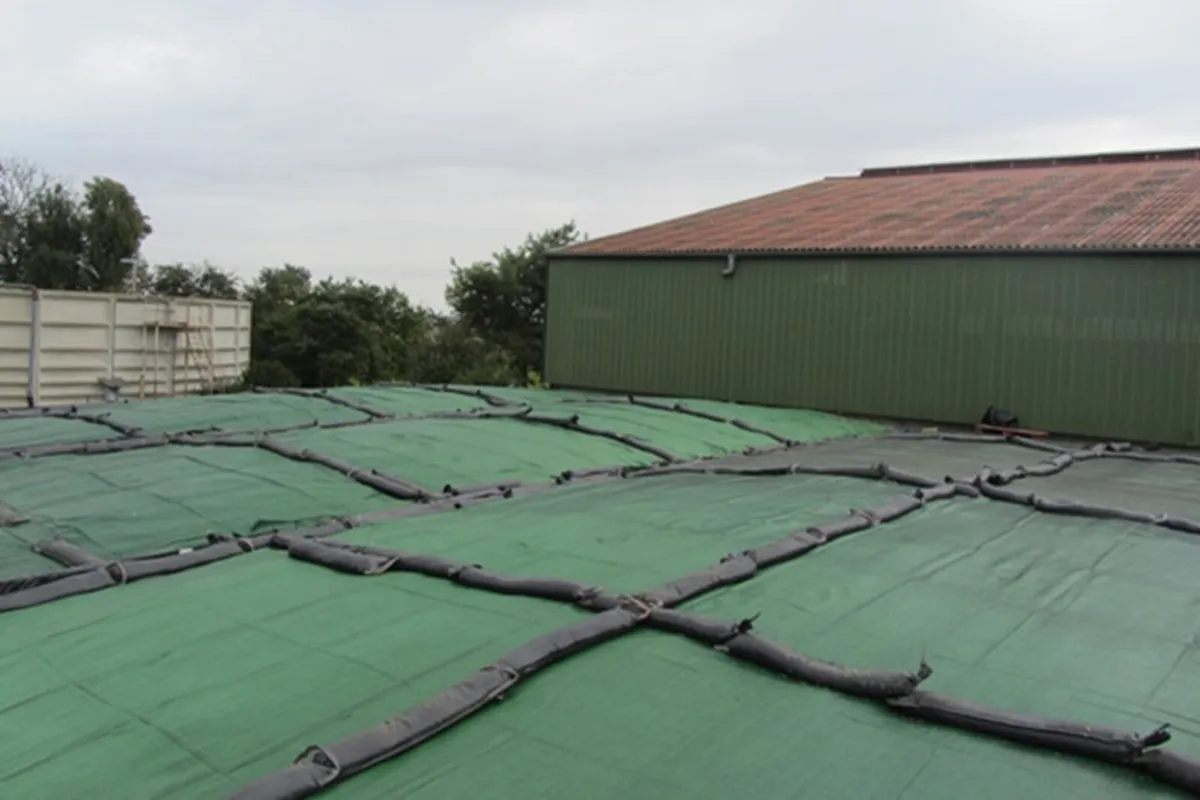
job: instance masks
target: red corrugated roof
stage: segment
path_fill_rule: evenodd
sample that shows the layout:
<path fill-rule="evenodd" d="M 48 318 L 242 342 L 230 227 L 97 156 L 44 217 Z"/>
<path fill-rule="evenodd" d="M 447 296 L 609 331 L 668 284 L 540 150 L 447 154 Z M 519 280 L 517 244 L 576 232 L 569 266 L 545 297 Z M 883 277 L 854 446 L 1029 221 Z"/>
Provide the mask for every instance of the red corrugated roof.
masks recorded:
<path fill-rule="evenodd" d="M 832 178 L 642 228 L 585 242 L 562 251 L 572 255 L 592 255 L 778 252 L 959 251 L 1003 249 L 1036 250 L 1122 250 L 1161 249 L 1200 250 L 1200 149 L 1039 159 L 942 164 L 864 170 L 859 177 Z"/>

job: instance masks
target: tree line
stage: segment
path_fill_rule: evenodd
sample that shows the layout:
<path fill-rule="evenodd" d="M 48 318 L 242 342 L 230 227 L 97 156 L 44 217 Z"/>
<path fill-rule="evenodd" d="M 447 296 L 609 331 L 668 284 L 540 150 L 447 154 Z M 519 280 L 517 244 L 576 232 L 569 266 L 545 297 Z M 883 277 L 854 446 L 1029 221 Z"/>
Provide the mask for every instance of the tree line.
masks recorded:
<path fill-rule="evenodd" d="M 451 261 L 451 277 L 445 296 L 451 312 L 443 313 L 412 303 L 401 289 L 356 279 L 315 278 L 307 268 L 291 264 L 263 268 L 248 282 L 213 264 L 148 264 L 141 256 L 141 246 L 153 230 L 149 219 L 125 184 L 107 177 L 95 177 L 77 188 L 22 160 L 0 160 L 0 282 L 53 289 L 248 300 L 252 302 L 251 362 L 242 384 L 274 387 L 303 386 L 314 387 L 399 381 L 504 385 L 538 383 L 542 366 L 546 300 L 546 252 L 583 238 L 573 222 L 529 236 L 519 246 L 502 248 L 489 259 L 463 266 Z"/>

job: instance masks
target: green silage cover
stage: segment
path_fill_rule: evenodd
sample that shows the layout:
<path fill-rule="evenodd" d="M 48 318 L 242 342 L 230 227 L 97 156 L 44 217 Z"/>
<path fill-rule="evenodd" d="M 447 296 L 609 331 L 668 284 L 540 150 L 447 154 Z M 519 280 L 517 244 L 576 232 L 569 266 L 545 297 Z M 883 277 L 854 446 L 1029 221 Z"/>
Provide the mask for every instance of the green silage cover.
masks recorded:
<path fill-rule="evenodd" d="M 812 656 L 863 668 L 915 669 L 924 655 L 936 672 L 924 688 L 1006 709 L 1145 732 L 1166 721 L 1174 724 L 1174 747 L 1193 754 L 1200 751 L 1192 720 L 1200 718 L 1200 701 L 1191 690 L 1200 679 L 1195 643 L 1200 593 L 1194 579 L 1200 560 L 1194 541 L 1131 524 L 1053 517 L 984 500 L 957 500 L 931 506 L 906 519 L 850 538 L 689 604 L 687 610 L 730 621 L 758 615 L 757 633 Z M 519 796 L 552 797 L 565 785 L 578 798 L 645 797 L 1113 798 L 1177 797 L 1170 791 L 1118 770 L 905 720 L 870 704 L 786 681 L 689 641 L 644 631 L 599 648 L 548 671 L 493 711 L 397 761 L 372 770 L 331 794 L 340 800 L 392 797 L 465 798 L 499 785 Z M 485 530 L 519 505 L 483 507 L 458 514 L 457 534 L 436 530 L 433 518 L 403 533 L 386 526 L 351 531 L 343 538 L 463 557 L 469 550 L 491 568 L 599 581 L 617 592 L 652 584 L 821 518 L 853 496 L 861 508 L 883 500 L 860 481 L 809 479 L 742 494 L 747 486 L 712 482 L 707 503 L 687 481 L 659 483 L 653 508 L 637 481 L 526 500 L 526 522 L 513 538 L 488 537 Z M 557 504 L 563 525 L 558 540 L 539 518 Z M 587 518 L 584 506 L 613 509 L 608 520 Z"/>
<path fill-rule="evenodd" d="M 39 445 L 93 441 L 111 438 L 116 438 L 119 434 L 111 428 L 76 419 L 67 419 L 50 417 L 30 418 L 18 418 L 0 419 L 0 449 L 12 449 Z"/>
<path fill-rule="evenodd" d="M 824 441 L 842 437 L 883 433 L 887 427 L 877 422 L 849 418 L 823 412 L 809 410 L 777 408 L 682 398 L 654 398 L 655 402 L 668 405 L 677 403 L 687 408 L 742 421 L 754 426 L 766 429 L 795 441 L 805 443 Z"/>
<path fill-rule="evenodd" d="M 529 640 L 589 616 L 565 604 L 505 596 L 411 574 L 347 575 L 270 550 L 0 615 L 0 796 L 17 798 L 218 799 L 286 766 L 310 745 L 332 743 L 418 705 Z M 1000 708 L 1144 732 L 1171 722 L 1176 750 L 1200 756 L 1199 542 L 1152 526 L 1051 515 L 986 499 L 955 498 L 846 538 L 690 603 L 685 609 L 732 622 L 755 616 L 758 634 L 811 656 L 861 668 L 914 670 L 924 656 L 936 671 L 924 688 Z M 340 800 L 526 798 L 954 798 L 1164 798 L 1177 796 L 1126 771 L 911 721 L 873 704 L 784 679 L 679 636 L 642 629 L 572 657 L 530 678 L 492 707 L 409 752 L 319 795 Z M 506 573 L 569 579 L 624 593 L 641 592 L 736 553 L 911 493 L 892 483 L 799 474 L 774 477 L 671 475 L 562 486 L 449 511 L 365 525 L 330 540 L 440 556 Z M 27 549 L 32 541 L 59 534 L 103 557 L 140 555 L 202 544 L 205 533 L 243 533 L 404 506 L 333 470 L 254 448 L 171 446 L 118 453 L 0 461 L 0 501 L 31 521 L 0 528 L 0 577 L 27 574 L 43 561 Z M 651 454 L 609 439 L 511 420 L 406 419 L 345 428 L 295 431 L 277 436 L 288 444 L 434 488 L 511 480 L 542 481 L 565 470 L 652 462 Z M 888 465 L 937 479 L 1043 461 L 1049 456 L 1018 447 L 851 437 L 881 431 L 878 426 L 823 414 L 682 401 L 804 442 L 836 441 L 757 458 L 753 464 Z M 616 403 L 582 403 L 580 394 L 496 389 L 553 416 L 579 415 L 581 424 L 627 434 L 686 459 L 772 446 L 769 437 L 696 417 Z M 1021 480 L 1014 489 L 1200 519 L 1195 467 L 1107 461 L 1081 464 L 1054 478 Z M 129 403 L 122 421 L 162 431 L 218 425 L 234 430 L 366 417 L 326 399 L 248 394 L 226 405 L 210 397 L 152 410 Z M 336 389 L 345 399 L 400 416 L 484 406 L 472 397 L 414 389 Z"/>
<path fill-rule="evenodd" d="M 19 527 L 0 527 L 0 580 L 21 576 L 32 575 L 53 571 L 60 568 L 57 563 L 32 551 L 29 542 L 18 533 Z"/>
<path fill-rule="evenodd" d="M 312 742 L 333 740 L 373 725 L 392 712 L 420 702 L 525 641 L 585 615 L 557 604 L 468 592 L 442 581 L 405 574 L 368 581 L 294 561 L 279 552 L 260 552 L 176 575 L 0 615 L 0 737 L 0 773 L 4 796 L 16 798 L 95 798 L 99 800 L 215 800 L 286 764 Z"/>
<path fill-rule="evenodd" d="M 381 800 L 398 797 L 433 800 L 499 796 L 601 800 L 616 798 L 805 798 L 936 800 L 1038 798 L 1176 798 L 1174 794 L 1110 769 L 900 720 L 878 706 L 795 684 L 736 662 L 682 638 L 640 631 L 551 669 L 476 721 L 458 727 L 398 760 L 379 766 L 324 795 L 332 800 Z"/>
<path fill-rule="evenodd" d="M 290 461 L 259 449 L 243 448 L 169 446 L 98 455 L 63 455 L 35 459 L 0 461 L 0 501 L 31 520 L 27 524 L 1 529 L 0 547 L 28 546 L 41 539 L 60 536 L 103 558 L 128 557 L 199 545 L 209 533 L 249 535 L 264 529 L 309 527 L 335 517 L 363 513 L 396 505 L 395 501 L 334 472 L 315 465 Z M 27 560 L 0 561 L 0 578 L 28 573 Z M 42 568 L 54 566 L 47 560 Z"/>
<path fill-rule="evenodd" d="M 671 453 L 687 457 L 704 457 L 737 453 L 750 448 L 760 449 L 778 447 L 780 443 L 765 435 L 691 416 L 635 406 L 627 403 L 590 403 L 562 404 L 555 408 L 543 409 L 558 415 L 567 414 L 578 417 L 580 424 L 594 428 L 620 431 Z"/>
<path fill-rule="evenodd" d="M 438 491 L 445 485 L 464 486 L 503 481 L 544 482 L 565 471 L 590 468 L 651 465 L 660 459 L 651 453 L 611 439 L 513 419 L 493 418 L 485 419 L 409 419 L 358 427 L 293 431 L 278 435 L 279 440 L 299 449 L 308 449 Z M 581 426 L 632 436 L 639 441 L 687 459 L 737 453 L 749 447 L 778 447 L 778 443 L 760 434 L 693 417 L 637 407 L 595 403 L 579 404 L 562 403 L 550 416 L 560 420 L 576 416 Z M 809 417 L 798 411 L 806 422 L 791 425 L 794 434 L 804 425 L 805 442 L 876 432 L 876 426 L 820 415 Z"/>
<path fill-rule="evenodd" d="M 329 392 L 330 396 L 344 399 L 383 412 L 400 416 L 405 416 L 489 408 L 488 403 L 483 399 L 460 394 L 405 387 L 342 387 Z"/>
<path fill-rule="evenodd" d="M 721 479 L 694 475 L 647 478 L 552 490 L 516 500 L 484 504 L 452 514 L 437 514 L 366 526 L 337 535 L 333 540 L 450 557 L 509 574 L 551 576 L 600 585 L 616 592 L 636 592 L 708 566 L 729 554 L 769 542 L 811 524 L 844 516 L 851 507 L 880 505 L 897 496 L 897 487 L 853 479 L 803 476 L 767 479 L 729 477 Z"/>
<path fill-rule="evenodd" d="M 257 430 L 320 423 L 324 424 L 364 420 L 366 414 L 319 398 L 279 393 L 247 394 L 189 396 L 96 407 L 88 410 L 94 413 L 108 413 L 113 420 L 139 428 L 148 433 L 158 433 L 221 428 L 227 430 Z"/>
<path fill-rule="evenodd" d="M 580 435 L 552 427 L 539 426 L 506 419 L 425 419 L 396 421 L 343 429 L 302 430 L 279 435 L 278 440 L 300 449 L 308 449 L 438 491 L 445 485 L 465 486 L 507 480 L 545 482 L 564 470 L 591 467 L 650 464 L 653 457 L 617 442 Z"/>
<path fill-rule="evenodd" d="M 464 385 L 451 385 L 451 388 L 461 392 L 474 392 L 482 389 L 490 396 L 499 398 L 507 403 L 532 405 L 536 407 L 551 406 L 566 402 L 576 402 L 593 398 L 597 398 L 613 400 L 620 399 L 619 395 L 585 391 L 523 387 L 480 387 Z"/>
<path fill-rule="evenodd" d="M 883 464 L 934 480 L 946 478 L 965 479 L 975 475 L 984 466 L 997 470 L 1006 470 L 1050 458 L 1050 454 L 1041 455 L 1019 446 L 1007 444 L 974 445 L 931 440 L 914 440 L 866 436 L 859 438 L 838 439 L 808 447 L 781 450 L 756 456 L 753 464 L 764 467 L 797 464 L 815 467 Z M 741 459 L 722 459 L 717 463 L 738 463 Z M 1071 470 L 1086 466 L 1079 465 Z M 1023 479 L 1021 486 L 1027 485 Z"/>

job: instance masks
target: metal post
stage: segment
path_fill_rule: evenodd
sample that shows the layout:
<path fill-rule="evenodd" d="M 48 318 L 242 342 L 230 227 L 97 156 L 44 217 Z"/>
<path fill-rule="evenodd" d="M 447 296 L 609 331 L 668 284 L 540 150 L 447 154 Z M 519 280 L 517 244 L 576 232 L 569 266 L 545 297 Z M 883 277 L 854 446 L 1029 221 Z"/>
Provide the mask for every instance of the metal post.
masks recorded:
<path fill-rule="evenodd" d="M 30 323 L 29 368 L 27 392 L 27 402 L 30 407 L 39 406 L 40 386 L 40 353 L 41 331 L 41 297 L 39 289 L 31 287 L 31 318 Z"/>
<path fill-rule="evenodd" d="M 109 303 L 108 322 L 109 326 L 108 335 L 108 368 L 107 373 L 110 380 L 114 378 L 115 372 L 116 339 L 117 335 L 118 303 L 118 299 L 116 295 L 110 297 Z"/>

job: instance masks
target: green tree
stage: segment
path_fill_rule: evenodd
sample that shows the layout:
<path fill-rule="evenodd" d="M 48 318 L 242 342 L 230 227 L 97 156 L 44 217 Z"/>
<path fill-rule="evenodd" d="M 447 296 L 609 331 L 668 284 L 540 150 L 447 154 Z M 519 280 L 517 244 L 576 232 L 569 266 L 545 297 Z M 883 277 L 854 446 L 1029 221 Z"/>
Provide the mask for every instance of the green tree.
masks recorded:
<path fill-rule="evenodd" d="M 307 268 L 285 263 L 282 267 L 266 267 L 261 270 L 255 280 L 250 283 L 245 292 L 246 299 L 252 301 L 256 308 L 274 309 L 294 305 L 309 295 L 312 289 L 312 274 Z"/>
<path fill-rule="evenodd" d="M 0 161 L 0 280 L 33 284 L 41 288 L 75 290 L 122 290 L 129 285 L 140 248 L 151 227 L 132 194 L 121 182 L 99 176 L 85 184 L 82 198 L 66 183 L 52 180 L 36 166 L 19 160 Z"/>
<path fill-rule="evenodd" d="M 396 287 L 384 287 L 352 279 L 337 281 L 327 279 L 316 285 L 312 291 L 311 302 L 324 302 L 347 309 L 357 321 L 366 340 L 366 347 L 356 373 L 357 379 L 362 382 L 374 382 L 399 379 L 410 372 L 412 348 L 422 333 L 426 319 Z"/>
<path fill-rule="evenodd" d="M 241 295 L 240 281 L 235 275 L 207 262 L 198 265 L 174 264 L 157 265 L 152 267 L 143 264 L 139 265 L 134 281 L 134 291 L 140 294 L 166 296 L 196 297 L 214 299 L 239 299 Z"/>
<path fill-rule="evenodd" d="M 465 267 L 453 263 L 453 275 L 445 297 L 461 324 L 475 337 L 498 346 L 509 353 L 517 370 L 523 375 L 539 372 L 543 365 L 546 310 L 547 254 L 551 251 L 580 241 L 581 235 L 574 222 L 530 236 L 516 249 L 506 248 L 494 254 L 490 261 L 477 262 Z"/>
<path fill-rule="evenodd" d="M 0 282 L 19 282 L 24 279 L 22 259 L 26 246 L 27 223 L 35 201 L 49 189 L 50 179 L 42 170 L 31 163 L 16 159 L 2 159 L 0 163 Z"/>
<path fill-rule="evenodd" d="M 294 310 L 294 324 L 296 338 L 290 342 L 286 352 L 290 359 L 284 362 L 303 385 L 322 387 L 352 384 L 374 379 L 378 380 L 380 376 L 366 378 L 364 374 L 369 368 L 372 346 L 369 328 L 346 303 L 337 298 L 313 296 L 298 304 Z"/>
<path fill-rule="evenodd" d="M 302 364 L 305 345 L 301 340 L 302 332 L 295 308 L 312 293 L 311 273 L 307 269 L 294 265 L 286 264 L 281 267 L 263 268 L 258 275 L 245 289 L 244 298 L 252 302 L 251 365 L 247 375 L 247 383 L 259 386 L 301 386 L 300 373 L 310 373 Z"/>
<path fill-rule="evenodd" d="M 266 380 L 292 385 L 327 386 L 349 383 L 369 383 L 400 379 L 408 373 L 412 344 L 422 326 L 422 316 L 403 293 L 393 287 L 383 287 L 352 279 L 326 279 L 314 285 L 309 270 L 292 265 L 263 269 L 244 295 L 253 302 L 252 349 L 256 365 L 250 378 L 261 385 Z"/>
<path fill-rule="evenodd" d="M 133 269 L 133 263 L 140 250 L 141 244 L 152 231 L 149 219 L 141 210 L 135 198 L 124 184 L 107 177 L 96 177 L 85 184 L 82 203 L 85 222 L 85 248 L 82 254 L 91 288 L 106 291 L 117 291 L 127 284 Z"/>
<path fill-rule="evenodd" d="M 410 368 L 411 380 L 420 383 L 440 384 L 451 383 L 485 385 L 507 385 L 524 383 L 525 376 L 517 366 L 511 354 L 501 347 L 474 334 L 464 325 L 453 319 L 430 313 L 419 338 L 414 344 Z"/>
<path fill-rule="evenodd" d="M 36 194 L 25 209 L 13 271 L 17 280 L 45 289 L 80 290 L 91 288 L 86 268 L 81 258 L 86 238 L 86 222 L 81 213 L 79 204 L 73 192 L 61 183 L 57 183 Z"/>

